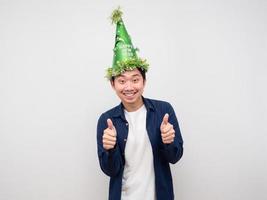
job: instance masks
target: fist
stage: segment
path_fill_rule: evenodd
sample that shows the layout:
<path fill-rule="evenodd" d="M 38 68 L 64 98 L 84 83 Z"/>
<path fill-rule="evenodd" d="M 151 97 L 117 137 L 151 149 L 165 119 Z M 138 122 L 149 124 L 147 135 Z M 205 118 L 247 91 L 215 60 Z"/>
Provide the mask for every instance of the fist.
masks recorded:
<path fill-rule="evenodd" d="M 169 118 L 169 115 L 166 113 L 164 116 L 160 127 L 162 140 L 164 144 L 169 144 L 173 142 L 175 137 L 175 130 L 173 129 L 173 125 L 168 122 Z"/>
<path fill-rule="evenodd" d="M 116 143 L 116 136 L 117 136 L 115 127 L 110 119 L 107 119 L 107 126 L 108 126 L 104 131 L 104 133 L 102 137 L 103 147 L 106 151 L 107 150 L 113 149 Z"/>

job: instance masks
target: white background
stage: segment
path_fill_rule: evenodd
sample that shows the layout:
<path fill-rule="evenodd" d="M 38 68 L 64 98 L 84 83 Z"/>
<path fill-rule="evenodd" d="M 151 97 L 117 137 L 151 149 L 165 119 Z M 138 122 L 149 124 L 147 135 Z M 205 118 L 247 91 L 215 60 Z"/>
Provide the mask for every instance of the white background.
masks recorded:
<path fill-rule="evenodd" d="M 146 97 L 170 101 L 175 109 L 184 139 L 184 156 L 180 162 L 172 167 L 176 199 L 183 200 L 267 200 L 267 105 L 266 82 L 267 52 L 267 0 L 228 0 L 144 1 L 138 0 L 130 1 L 48 0 L 38 1 L 0 0 L 0 200 L 70 200 L 107 199 L 109 179 L 100 170 L 96 150 L 96 125 L 99 115 L 106 110 L 118 104 L 119 100 L 104 77 L 106 68 L 112 64 L 115 29 L 108 19 L 113 9 L 120 5 L 124 12 L 123 18 L 134 45 L 140 49 L 139 55 L 149 61 L 150 69 L 147 75 Z"/>

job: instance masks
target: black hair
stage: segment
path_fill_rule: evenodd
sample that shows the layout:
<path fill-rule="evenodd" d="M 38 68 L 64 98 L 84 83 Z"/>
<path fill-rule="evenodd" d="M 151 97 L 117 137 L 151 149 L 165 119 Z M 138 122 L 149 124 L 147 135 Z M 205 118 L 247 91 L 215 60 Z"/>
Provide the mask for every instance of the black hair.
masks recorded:
<path fill-rule="evenodd" d="M 142 76 L 144 81 L 146 80 L 146 71 L 139 67 L 135 68 L 138 69 Z M 112 76 L 111 79 L 112 82 L 114 82 L 115 78 L 115 76 Z"/>

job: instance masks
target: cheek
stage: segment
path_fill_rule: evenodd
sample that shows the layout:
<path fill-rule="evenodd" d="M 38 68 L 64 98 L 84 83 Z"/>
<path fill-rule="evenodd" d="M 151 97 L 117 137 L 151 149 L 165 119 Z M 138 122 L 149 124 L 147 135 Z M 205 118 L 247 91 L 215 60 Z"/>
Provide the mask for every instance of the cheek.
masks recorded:
<path fill-rule="evenodd" d="M 120 85 L 117 86 L 114 88 L 117 93 L 121 93 L 119 92 L 123 91 L 123 86 L 118 86 Z"/>
<path fill-rule="evenodd" d="M 141 91 L 145 90 L 144 89 L 144 85 L 143 84 L 139 84 L 136 88 Z"/>

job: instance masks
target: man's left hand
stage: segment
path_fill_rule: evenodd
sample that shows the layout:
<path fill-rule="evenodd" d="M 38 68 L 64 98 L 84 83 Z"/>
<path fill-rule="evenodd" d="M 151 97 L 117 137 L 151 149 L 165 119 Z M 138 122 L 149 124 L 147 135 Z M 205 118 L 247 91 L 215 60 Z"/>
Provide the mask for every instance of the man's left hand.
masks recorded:
<path fill-rule="evenodd" d="M 169 118 L 169 114 L 166 113 L 164 116 L 160 127 L 162 140 L 164 144 L 169 144 L 173 142 L 175 137 L 175 130 L 173 129 L 173 125 L 168 122 Z"/>

